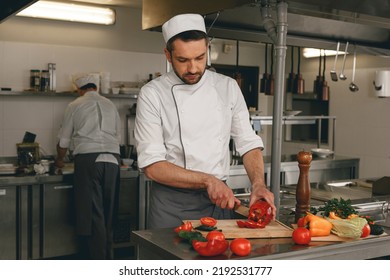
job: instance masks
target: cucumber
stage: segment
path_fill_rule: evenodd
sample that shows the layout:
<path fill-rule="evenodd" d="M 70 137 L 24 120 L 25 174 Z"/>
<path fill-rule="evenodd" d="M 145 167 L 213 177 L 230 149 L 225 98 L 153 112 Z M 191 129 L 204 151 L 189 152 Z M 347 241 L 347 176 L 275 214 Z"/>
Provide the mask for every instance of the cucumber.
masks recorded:
<path fill-rule="evenodd" d="M 200 225 L 200 226 L 195 227 L 196 230 L 205 231 L 209 231 L 218 230 L 217 227 L 211 226 Z"/>

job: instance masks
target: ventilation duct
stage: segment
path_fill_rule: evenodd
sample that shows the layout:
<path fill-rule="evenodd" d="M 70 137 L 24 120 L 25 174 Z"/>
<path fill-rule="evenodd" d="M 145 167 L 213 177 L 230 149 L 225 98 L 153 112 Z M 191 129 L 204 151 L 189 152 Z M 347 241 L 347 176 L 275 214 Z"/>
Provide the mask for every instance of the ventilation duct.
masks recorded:
<path fill-rule="evenodd" d="M 2 22 L 10 16 L 15 14 L 23 9 L 28 6 L 38 1 L 39 0 L 1 0 L 0 5 L 0 23 Z"/>

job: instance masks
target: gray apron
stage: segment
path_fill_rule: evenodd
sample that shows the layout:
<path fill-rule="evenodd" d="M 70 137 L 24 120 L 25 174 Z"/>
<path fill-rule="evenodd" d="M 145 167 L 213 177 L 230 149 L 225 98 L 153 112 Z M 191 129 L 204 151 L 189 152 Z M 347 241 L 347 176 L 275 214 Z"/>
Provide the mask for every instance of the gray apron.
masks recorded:
<path fill-rule="evenodd" d="M 193 190 L 176 188 L 152 182 L 149 193 L 149 210 L 147 220 L 147 229 L 166 228 L 172 228 L 181 225 L 183 220 L 196 220 L 208 216 L 218 219 L 229 219 L 233 218 L 233 210 L 222 209 L 218 207 L 210 201 L 206 190 Z"/>

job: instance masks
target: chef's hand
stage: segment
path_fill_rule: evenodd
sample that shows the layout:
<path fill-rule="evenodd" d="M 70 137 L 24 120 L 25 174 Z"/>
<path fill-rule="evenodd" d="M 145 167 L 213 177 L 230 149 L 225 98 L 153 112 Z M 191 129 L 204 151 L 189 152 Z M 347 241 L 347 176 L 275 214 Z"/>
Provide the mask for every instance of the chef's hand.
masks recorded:
<path fill-rule="evenodd" d="M 250 206 L 260 199 L 264 200 L 270 204 L 272 209 L 273 218 L 275 221 L 276 213 L 276 207 L 274 203 L 274 194 L 266 188 L 265 184 L 257 183 L 256 183 L 252 185 L 252 190 L 250 198 L 250 202 L 249 206 Z"/>
<path fill-rule="evenodd" d="M 235 197 L 231 188 L 227 186 L 224 182 L 214 177 L 214 178 L 209 180 L 207 184 L 207 190 L 210 200 L 214 203 L 219 207 L 223 209 L 227 208 L 228 209 L 233 209 L 235 205 L 240 205 L 240 200 L 239 200 Z"/>
<path fill-rule="evenodd" d="M 64 167 L 65 166 L 64 162 L 65 161 L 61 158 L 56 157 L 54 163 L 55 167 L 60 169 Z"/>

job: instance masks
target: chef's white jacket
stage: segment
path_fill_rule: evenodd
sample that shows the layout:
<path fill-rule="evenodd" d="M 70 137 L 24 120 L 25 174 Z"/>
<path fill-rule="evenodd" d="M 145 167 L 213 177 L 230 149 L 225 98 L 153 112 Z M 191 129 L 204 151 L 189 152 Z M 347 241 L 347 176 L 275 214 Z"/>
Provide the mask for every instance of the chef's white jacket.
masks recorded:
<path fill-rule="evenodd" d="M 102 152 L 119 154 L 120 132 L 121 127 L 120 122 L 120 118 L 116 106 L 108 99 L 100 95 L 95 91 L 90 91 L 76 99 L 67 106 L 61 128 L 58 135 L 60 147 L 69 148 L 73 140 L 74 148 L 73 154 L 98 153 Z"/>
<path fill-rule="evenodd" d="M 254 131 L 250 123 L 249 114 L 243 95 L 236 81 L 229 77 L 207 70 L 198 83 L 193 85 L 184 84 L 173 71 L 156 78 L 142 87 L 138 98 L 135 125 L 135 137 L 138 156 L 138 167 L 143 168 L 156 162 L 166 160 L 172 163 L 190 170 L 201 171 L 213 175 L 222 180 L 226 180 L 229 174 L 230 164 L 229 142 L 231 137 L 234 141 L 237 151 L 242 155 L 254 148 L 263 148 L 263 141 Z"/>

